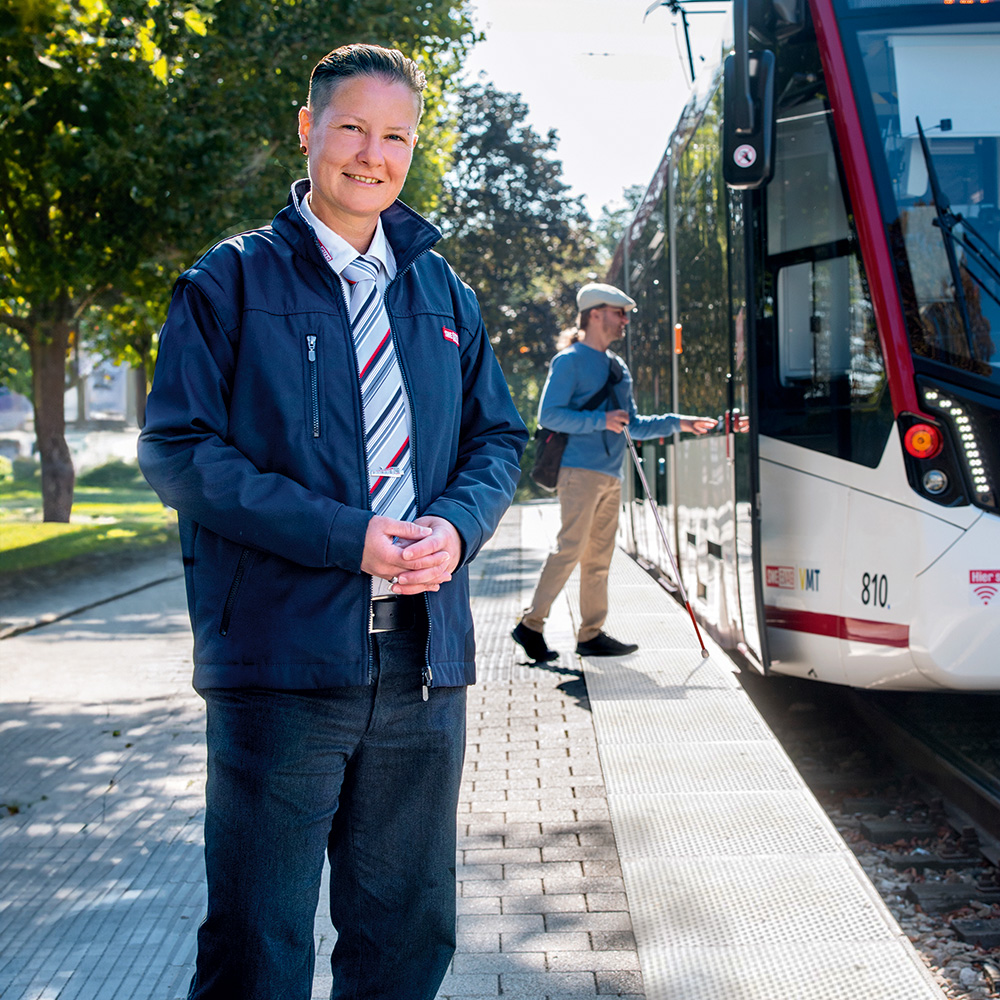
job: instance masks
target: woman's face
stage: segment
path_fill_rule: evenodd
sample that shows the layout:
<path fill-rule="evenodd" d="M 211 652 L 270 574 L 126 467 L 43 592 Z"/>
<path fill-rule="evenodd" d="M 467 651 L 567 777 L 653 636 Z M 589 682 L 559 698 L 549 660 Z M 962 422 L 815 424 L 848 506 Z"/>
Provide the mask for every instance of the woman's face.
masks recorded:
<path fill-rule="evenodd" d="M 299 135 L 308 152 L 308 170 L 311 183 L 310 206 L 320 220 L 351 243 L 372 235 L 380 213 L 397 198 L 407 175 L 417 137 L 416 130 L 420 112 L 419 97 L 403 83 L 360 74 L 336 85 L 327 107 L 314 109 L 302 108 L 299 113 Z"/>

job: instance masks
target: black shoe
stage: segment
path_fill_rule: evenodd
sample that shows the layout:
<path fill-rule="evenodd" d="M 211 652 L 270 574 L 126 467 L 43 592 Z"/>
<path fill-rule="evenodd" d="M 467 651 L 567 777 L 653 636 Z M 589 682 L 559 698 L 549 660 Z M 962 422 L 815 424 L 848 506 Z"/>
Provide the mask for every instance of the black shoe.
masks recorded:
<path fill-rule="evenodd" d="M 558 651 L 548 648 L 542 633 L 529 628 L 522 623 L 517 625 L 510 635 L 522 647 L 533 662 L 549 662 L 559 657 Z"/>
<path fill-rule="evenodd" d="M 620 642 L 602 631 L 596 636 L 590 640 L 578 643 L 576 649 L 577 654 L 585 656 L 622 656 L 633 653 L 639 649 L 637 644 Z"/>

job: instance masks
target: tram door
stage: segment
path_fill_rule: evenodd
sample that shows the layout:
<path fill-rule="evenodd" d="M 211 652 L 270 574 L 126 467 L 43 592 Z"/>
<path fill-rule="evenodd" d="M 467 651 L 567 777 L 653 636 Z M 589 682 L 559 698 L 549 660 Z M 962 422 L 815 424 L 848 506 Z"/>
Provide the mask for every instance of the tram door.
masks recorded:
<path fill-rule="evenodd" d="M 727 193 L 729 226 L 728 239 L 728 268 L 731 336 L 731 352 L 726 434 L 728 445 L 734 457 L 734 495 L 735 572 L 743 639 L 739 649 L 760 669 L 767 673 L 769 661 L 767 653 L 760 551 L 758 427 L 754 308 L 751 300 L 752 284 L 747 262 L 753 259 L 745 223 L 745 209 L 751 197 L 749 193 L 729 189 Z"/>

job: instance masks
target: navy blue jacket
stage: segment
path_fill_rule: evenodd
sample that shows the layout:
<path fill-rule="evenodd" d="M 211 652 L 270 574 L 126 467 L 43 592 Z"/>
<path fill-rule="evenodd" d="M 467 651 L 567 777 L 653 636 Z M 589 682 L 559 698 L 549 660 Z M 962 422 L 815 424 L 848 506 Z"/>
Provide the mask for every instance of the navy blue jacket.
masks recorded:
<path fill-rule="evenodd" d="M 178 510 L 189 608 L 194 635 L 195 687 L 325 688 L 369 683 L 372 652 L 368 628 L 370 577 L 359 570 L 369 518 L 361 396 L 344 296 L 293 198 L 272 225 L 222 241 L 180 276 L 161 335 L 156 370 L 139 445 L 141 470 L 164 502 Z M 467 566 L 494 531 L 513 497 L 527 435 L 486 334 L 475 295 L 432 248 L 441 233 L 399 201 L 381 215 L 398 268 L 384 295 L 412 414 L 411 446 L 419 514 L 438 515 L 455 526 L 463 543 L 462 560 L 451 581 L 426 596 L 430 625 L 424 682 L 452 687 L 475 681 L 475 648 Z M 298 181 L 293 194 L 304 197 L 309 182 Z"/>

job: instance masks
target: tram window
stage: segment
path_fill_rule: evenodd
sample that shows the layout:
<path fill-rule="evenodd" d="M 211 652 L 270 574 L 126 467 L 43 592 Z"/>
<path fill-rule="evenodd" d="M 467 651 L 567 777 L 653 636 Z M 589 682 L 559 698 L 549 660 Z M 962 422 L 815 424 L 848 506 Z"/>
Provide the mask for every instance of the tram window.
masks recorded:
<path fill-rule="evenodd" d="M 779 357 L 781 384 L 787 385 L 797 380 L 823 382 L 847 376 L 851 369 L 851 284 L 848 257 L 839 257 L 829 260 L 811 261 L 782 268 L 778 274 Z"/>
<path fill-rule="evenodd" d="M 768 232 L 768 254 L 773 255 L 832 243 L 848 238 L 849 229 L 826 112 L 818 101 L 799 106 L 794 117 L 780 119 L 777 126 L 779 155 L 776 161 L 774 178 L 768 188 L 767 228 Z"/>
<path fill-rule="evenodd" d="M 767 283 L 760 328 L 769 344 L 761 344 L 761 357 L 771 361 L 761 373 L 763 396 L 767 401 L 761 412 L 761 431 L 831 455 L 871 466 L 878 465 L 893 422 L 872 305 L 841 183 L 829 114 L 818 100 L 798 106 L 777 124 L 775 176 L 766 193 Z"/>
<path fill-rule="evenodd" d="M 727 191 L 721 170 L 721 88 L 708 107 L 677 163 L 673 201 L 675 242 L 674 255 L 677 271 L 677 318 L 684 330 L 683 352 L 679 359 L 676 407 L 680 412 L 718 414 L 727 408 L 727 383 L 724 374 L 730 371 L 731 329 L 726 302 L 728 295 L 726 260 L 727 225 L 726 210 Z"/>
<path fill-rule="evenodd" d="M 779 379 L 782 386 L 805 381 L 821 383 L 848 376 L 851 366 L 851 282 L 846 252 L 849 247 L 850 228 L 840 184 L 827 114 L 819 102 L 809 102 L 778 122 L 778 151 L 774 180 L 768 190 L 768 253 L 777 265 L 777 308 Z"/>
<path fill-rule="evenodd" d="M 917 354 L 1000 382 L 1000 284 L 994 267 L 1000 244 L 1000 103 L 988 96 L 995 91 L 997 61 L 1000 56 L 1000 27 L 983 23 L 977 27 L 933 25 L 860 32 L 858 38 L 876 132 L 872 137 L 873 166 L 885 169 L 893 204 L 885 206 L 912 346 Z M 928 158 L 953 213 L 965 220 L 954 227 L 957 276 L 950 263 L 930 184 Z M 917 130 L 918 117 L 927 142 L 925 154 Z M 973 252 L 964 244 L 972 229 Z M 884 160 L 876 158 L 881 145 Z"/>

